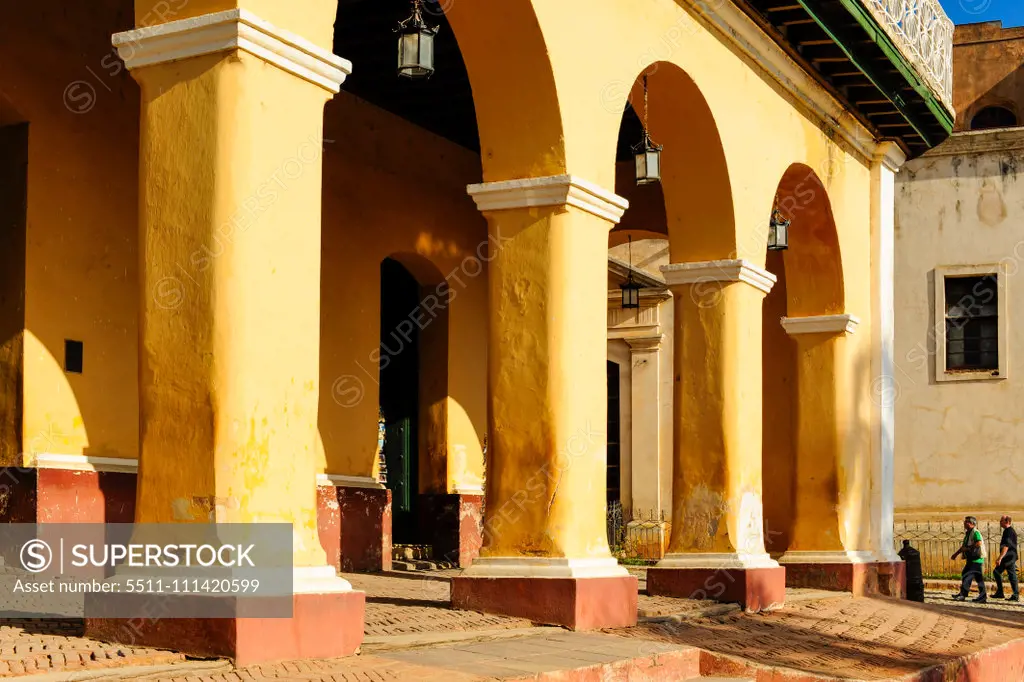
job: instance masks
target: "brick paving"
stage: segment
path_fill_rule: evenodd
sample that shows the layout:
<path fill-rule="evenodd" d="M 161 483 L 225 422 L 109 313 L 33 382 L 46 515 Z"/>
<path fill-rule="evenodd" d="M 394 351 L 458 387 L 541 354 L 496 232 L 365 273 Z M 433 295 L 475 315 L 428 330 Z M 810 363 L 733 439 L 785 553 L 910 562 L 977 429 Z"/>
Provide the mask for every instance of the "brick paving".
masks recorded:
<path fill-rule="evenodd" d="M 43 673 L 57 671 L 81 671 L 120 667 L 170 664 L 186 660 L 182 654 L 152 649 L 106 644 L 81 637 L 84 627 L 80 620 L 56 620 L 26 619 L 0 621 L 0 677 Z"/>
<path fill-rule="evenodd" d="M 828 679 L 881 680 L 906 675 L 931 666 L 950 663 L 962 657 L 1024 637 L 1024 613 L 1002 609 L 1003 605 L 968 610 L 958 603 L 924 605 L 885 599 L 838 597 L 793 602 L 783 610 L 752 616 L 736 613 L 704 618 L 642 624 L 638 627 L 613 631 L 618 635 L 699 647 L 721 657 L 739 658 L 758 666 L 780 668 L 819 675 Z"/>
<path fill-rule="evenodd" d="M 782 668 L 833 680 L 882 680 L 905 675 L 1024 637 L 1024 605 L 991 600 L 987 606 L 953 602 L 947 592 L 929 591 L 927 605 L 793 590 L 785 610 L 750 617 L 727 605 L 640 595 L 639 610 L 643 620 L 639 626 L 607 633 L 630 640 L 646 654 L 651 647 L 698 647 L 723 660 L 744 660 L 746 665 Z M 102 644 L 82 638 L 82 623 L 76 619 L 0 621 L 0 676 L 138 666 L 180 666 L 120 675 L 111 669 L 109 679 L 159 679 L 180 682 L 240 682 L 246 680 L 338 680 L 367 682 L 397 680 L 477 681 L 484 670 L 471 667 L 486 658 L 494 677 L 508 678 L 526 664 L 500 665 L 496 661 L 512 652 L 540 654 L 535 644 L 560 632 L 532 626 L 524 620 L 448 609 L 449 587 L 445 574 L 426 579 L 380 575 L 344 574 L 354 587 L 368 592 L 365 653 L 349 658 L 290 662 L 236 669 L 188 670 L 181 655 L 169 652 Z M 584 664 L 567 656 L 565 668 Z M 530 665 L 552 664 L 536 659 Z"/>
<path fill-rule="evenodd" d="M 365 634 L 369 641 L 391 636 L 430 633 L 501 630 L 532 627 L 532 623 L 528 620 L 463 611 L 455 611 L 448 608 L 450 597 L 450 583 L 445 579 L 423 579 L 361 574 L 342 574 L 354 587 L 367 593 Z"/>

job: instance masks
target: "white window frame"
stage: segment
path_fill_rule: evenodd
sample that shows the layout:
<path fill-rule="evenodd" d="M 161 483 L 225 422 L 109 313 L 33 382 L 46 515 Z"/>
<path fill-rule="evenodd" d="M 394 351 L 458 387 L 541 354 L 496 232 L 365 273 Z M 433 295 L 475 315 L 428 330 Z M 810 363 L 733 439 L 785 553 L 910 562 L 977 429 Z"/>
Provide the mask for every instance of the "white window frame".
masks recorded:
<path fill-rule="evenodd" d="M 1008 281 L 1005 264 L 990 264 L 946 266 L 937 266 L 934 271 L 935 333 L 935 378 L 937 382 L 980 381 L 1001 381 L 1009 378 L 1008 346 Z M 998 296 L 997 308 L 998 358 L 998 370 L 946 370 L 946 314 L 945 285 L 947 278 L 976 277 L 995 276 Z"/>

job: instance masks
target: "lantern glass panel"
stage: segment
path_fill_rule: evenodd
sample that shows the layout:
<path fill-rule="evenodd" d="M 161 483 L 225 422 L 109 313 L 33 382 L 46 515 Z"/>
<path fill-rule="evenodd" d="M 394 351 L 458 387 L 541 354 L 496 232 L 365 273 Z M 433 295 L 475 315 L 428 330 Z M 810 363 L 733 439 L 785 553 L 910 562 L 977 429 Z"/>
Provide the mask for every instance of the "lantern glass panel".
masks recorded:
<path fill-rule="evenodd" d="M 432 73 L 434 68 L 434 52 L 433 48 L 434 34 L 431 30 L 425 30 L 420 32 L 419 45 L 419 57 L 418 62 L 426 74 Z"/>
<path fill-rule="evenodd" d="M 646 160 L 647 172 L 647 176 L 650 181 L 660 180 L 660 150 L 654 149 L 650 149 L 646 151 L 647 162 Z"/>
<path fill-rule="evenodd" d="M 789 221 L 784 221 L 777 224 L 776 244 L 776 248 L 781 250 L 788 248 L 788 237 Z"/>
<path fill-rule="evenodd" d="M 635 155 L 636 171 L 636 179 L 638 183 L 645 183 L 647 176 L 647 157 L 646 152 L 641 151 Z"/>
<path fill-rule="evenodd" d="M 639 291 L 640 287 L 634 282 L 631 281 L 621 285 L 621 306 L 625 309 L 639 307 Z"/>
<path fill-rule="evenodd" d="M 788 234 L 789 222 L 784 220 L 780 220 L 773 218 L 770 224 L 767 249 L 772 250 L 786 250 L 788 247 Z"/>

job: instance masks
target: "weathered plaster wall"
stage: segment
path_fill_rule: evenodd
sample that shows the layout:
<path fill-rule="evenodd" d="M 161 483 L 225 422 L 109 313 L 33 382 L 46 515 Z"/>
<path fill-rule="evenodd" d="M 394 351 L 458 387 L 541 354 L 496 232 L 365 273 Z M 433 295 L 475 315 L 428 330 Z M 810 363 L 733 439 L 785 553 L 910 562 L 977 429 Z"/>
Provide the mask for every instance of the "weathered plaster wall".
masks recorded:
<path fill-rule="evenodd" d="M 1007 108 L 1015 113 L 1020 122 L 1024 117 L 1024 68 L 1024 27 L 1002 28 L 1001 21 L 957 26 L 954 35 L 953 63 L 954 85 L 953 96 L 956 113 L 955 130 L 968 130 L 975 113 L 988 106 L 999 106 Z"/>
<path fill-rule="evenodd" d="M 1024 212 L 1024 181 L 1018 169 L 1024 168 L 1024 130 L 956 134 L 933 152 L 908 164 L 897 178 L 895 309 L 896 313 L 896 443 L 895 502 L 898 515 L 947 514 L 954 516 L 969 511 L 994 515 L 1022 509 L 1020 486 L 1024 476 L 1024 426 L 1019 409 L 1024 399 L 1024 375 L 1015 361 L 1024 346 L 1024 329 L 1014 322 L 1024 314 L 1024 300 L 1018 291 L 1024 246 L 1020 220 Z M 943 319 L 935 320 L 933 284 L 936 266 L 995 264 L 1003 262 L 1007 270 L 1009 377 L 995 380 L 935 383 L 935 341 L 944 331 Z"/>
<path fill-rule="evenodd" d="M 30 454 L 49 453 L 135 457 L 138 437 L 136 216 L 137 212 L 139 94 L 135 84 L 112 53 L 110 34 L 133 26 L 130 0 L 102 0 L 84 5 L 46 0 L 4 7 L 0 31 L 0 95 L 20 120 L 29 122 L 28 197 L 25 262 L 24 451 Z M 64 374 L 64 339 L 84 342 L 84 374 Z"/>

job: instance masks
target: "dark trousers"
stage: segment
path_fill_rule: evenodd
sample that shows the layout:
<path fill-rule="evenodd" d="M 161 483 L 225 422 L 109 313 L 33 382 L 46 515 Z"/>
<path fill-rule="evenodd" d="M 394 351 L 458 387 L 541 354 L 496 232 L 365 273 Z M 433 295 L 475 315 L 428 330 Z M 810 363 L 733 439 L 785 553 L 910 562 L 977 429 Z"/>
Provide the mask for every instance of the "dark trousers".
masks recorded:
<path fill-rule="evenodd" d="M 993 575 L 996 587 L 996 595 L 1001 596 L 1004 594 L 1001 574 L 1005 572 L 1009 580 L 1011 590 L 1013 596 L 1018 596 L 1018 578 L 1016 562 L 1016 556 L 1008 554 L 994 570 Z"/>
<path fill-rule="evenodd" d="M 977 582 L 979 590 L 979 596 L 982 598 L 988 597 L 984 583 L 983 564 L 969 561 L 965 563 L 962 573 L 962 581 L 960 594 L 965 597 L 969 595 L 972 580 Z"/>

